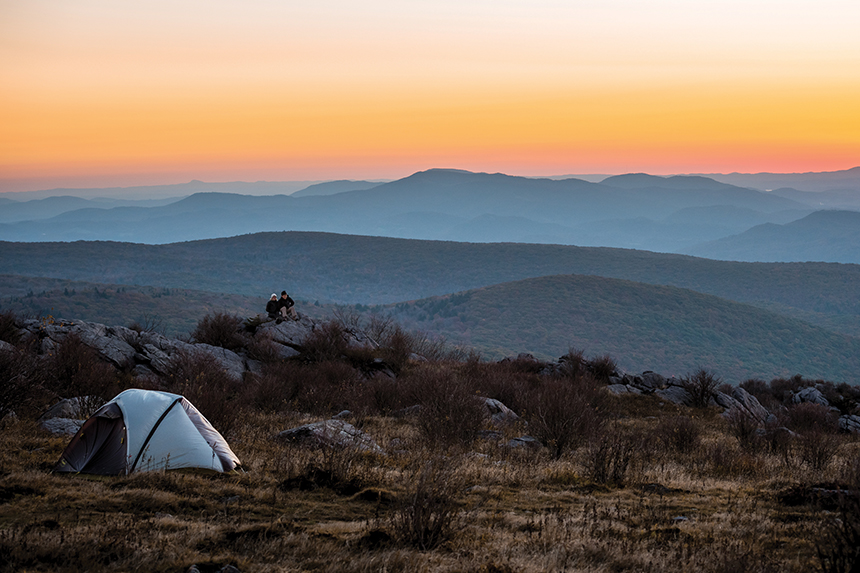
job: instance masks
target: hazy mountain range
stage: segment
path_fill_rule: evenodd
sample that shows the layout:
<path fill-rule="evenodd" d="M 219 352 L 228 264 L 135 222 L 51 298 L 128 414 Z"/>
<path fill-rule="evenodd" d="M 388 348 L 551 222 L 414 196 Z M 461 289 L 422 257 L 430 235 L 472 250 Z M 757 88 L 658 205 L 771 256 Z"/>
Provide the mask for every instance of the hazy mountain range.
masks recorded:
<path fill-rule="evenodd" d="M 471 242 L 510 242 L 619 247 L 664 252 L 688 253 L 723 259 L 770 261 L 810 260 L 860 263 L 860 245 L 852 219 L 840 213 L 818 212 L 813 221 L 799 225 L 811 234 L 817 228 L 823 234 L 805 242 L 802 251 L 779 237 L 794 233 L 795 227 L 784 227 L 822 209 L 822 205 L 860 210 L 860 183 L 857 169 L 844 172 L 780 177 L 796 187 L 767 192 L 698 176 L 659 177 L 643 174 L 613 176 L 596 183 L 574 178 L 557 180 L 435 169 L 390 182 L 336 181 L 306 186 L 291 194 L 262 194 L 263 189 L 275 193 L 287 183 L 209 184 L 198 182 L 170 187 L 175 194 L 182 188 L 194 194 L 173 202 L 109 204 L 69 197 L 0 204 L 0 239 L 10 241 L 50 241 L 105 240 L 156 244 L 239 235 L 263 231 L 322 231 L 361 235 Z M 748 232 L 755 238 L 740 251 L 731 239 Z M 807 185 L 817 188 L 826 187 L 829 180 L 833 190 L 815 192 L 795 188 Z"/>

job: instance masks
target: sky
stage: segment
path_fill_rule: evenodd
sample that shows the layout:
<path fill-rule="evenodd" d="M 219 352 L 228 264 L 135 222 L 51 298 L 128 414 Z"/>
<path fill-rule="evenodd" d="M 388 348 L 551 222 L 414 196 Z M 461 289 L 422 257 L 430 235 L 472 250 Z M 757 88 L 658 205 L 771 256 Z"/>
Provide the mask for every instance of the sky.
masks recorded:
<path fill-rule="evenodd" d="M 121 186 L 206 181 L 393 179 L 436 166 L 522 175 L 647 172 L 651 174 L 832 171 L 860 166 L 860 2 L 853 0 L 396 0 L 244 0 L 117 2 L 113 0 L 0 0 L 0 192 L 62 187 Z"/>

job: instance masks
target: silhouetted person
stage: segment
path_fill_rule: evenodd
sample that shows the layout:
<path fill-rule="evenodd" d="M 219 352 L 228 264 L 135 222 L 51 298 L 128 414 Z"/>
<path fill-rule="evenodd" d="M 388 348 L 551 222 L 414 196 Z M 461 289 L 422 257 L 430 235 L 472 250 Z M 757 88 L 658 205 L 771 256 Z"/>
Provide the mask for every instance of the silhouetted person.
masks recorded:
<path fill-rule="evenodd" d="M 278 301 L 280 314 L 283 319 L 287 319 L 288 318 L 297 321 L 299 317 L 294 307 L 295 303 L 286 292 L 282 290 L 281 297 Z"/>

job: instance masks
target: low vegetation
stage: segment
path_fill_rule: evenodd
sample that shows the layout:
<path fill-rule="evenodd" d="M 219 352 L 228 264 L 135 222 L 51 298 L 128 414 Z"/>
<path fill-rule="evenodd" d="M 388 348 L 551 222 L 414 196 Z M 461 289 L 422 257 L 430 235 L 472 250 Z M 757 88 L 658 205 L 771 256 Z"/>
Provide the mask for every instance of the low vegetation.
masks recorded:
<path fill-rule="evenodd" d="M 743 386 L 776 414 L 765 426 L 724 418 L 716 406 L 680 407 L 652 395 L 611 395 L 602 376 L 613 360 L 570 351 L 561 362 L 549 363 L 523 357 L 495 362 L 407 333 L 389 321 L 370 323 L 342 313 L 306 341 L 308 352 L 286 360 L 259 351 L 263 367 L 239 381 L 192 357 L 177 358 L 166 376 L 142 376 L 119 369 L 107 370 L 74 338 L 49 355 L 39 354 L 33 341 L 15 337 L 15 316 L 0 314 L 0 337 L 12 347 L 0 351 L 0 571 L 186 571 L 195 563 L 200 571 L 217 571 L 229 564 L 243 571 L 429 571 L 486 572 L 590 571 L 823 572 L 857 570 L 860 527 L 860 442 L 854 434 L 839 433 L 832 411 L 809 403 L 793 404 L 792 394 L 816 382 L 801 377 L 746 381 Z M 70 438 L 53 436 L 37 426 L 38 415 L 59 398 L 90 395 L 106 399 L 127 386 L 183 392 L 225 436 L 246 470 L 231 474 L 172 471 L 116 477 L 54 474 L 50 471 Z M 382 452 L 351 446 L 306 446 L 276 439 L 281 430 L 330 417 L 347 408 L 347 420 L 374 440 Z M 857 414 L 858 387 L 818 382 L 817 386 L 845 414 Z M 485 398 L 498 400 L 520 416 L 493 421 L 485 410 Z M 225 319 L 214 315 L 199 324 L 194 338 L 221 331 Z M 345 332 L 359 328 L 374 344 L 343 345 Z M 262 344 L 248 332 L 224 344 Z M 719 377 L 706 371 L 687 375 L 709 385 Z"/>

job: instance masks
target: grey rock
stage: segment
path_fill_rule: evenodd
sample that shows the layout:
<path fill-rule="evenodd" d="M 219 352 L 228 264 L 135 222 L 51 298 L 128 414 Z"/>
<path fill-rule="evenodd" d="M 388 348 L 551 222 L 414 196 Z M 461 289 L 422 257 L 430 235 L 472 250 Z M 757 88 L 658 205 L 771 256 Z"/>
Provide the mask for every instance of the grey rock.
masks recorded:
<path fill-rule="evenodd" d="M 739 416 L 747 417 L 753 420 L 758 424 L 766 424 L 776 418 L 771 414 L 759 403 L 757 399 L 742 388 L 734 388 L 731 396 L 717 390 L 712 397 L 713 403 L 725 409 L 721 416 L 731 420 Z"/>
<path fill-rule="evenodd" d="M 630 385 L 620 384 L 612 384 L 607 386 L 607 390 L 612 393 L 617 395 L 624 394 L 643 394 L 643 390 L 639 388 Z"/>
<path fill-rule="evenodd" d="M 830 403 L 818 389 L 814 387 L 808 387 L 800 390 L 792 396 L 792 403 L 798 404 L 804 402 L 819 404 L 823 406 L 829 407 Z"/>
<path fill-rule="evenodd" d="M 304 316 L 298 321 L 284 321 L 278 324 L 274 321 L 266 322 L 257 329 L 256 335 L 263 333 L 277 343 L 296 349 L 300 348 L 303 341 L 314 329 L 314 323 Z"/>
<path fill-rule="evenodd" d="M 351 417 L 353 415 L 351 411 L 347 410 L 343 410 L 333 416 L 332 415 L 332 419 L 337 420 L 345 419 Z"/>
<path fill-rule="evenodd" d="M 278 349 L 278 354 L 280 359 L 289 359 L 299 355 L 301 353 L 294 348 L 285 345 L 279 344 Z"/>
<path fill-rule="evenodd" d="M 840 430 L 847 432 L 856 433 L 860 433 L 860 416 L 856 415 L 844 415 L 839 418 L 838 422 Z"/>
<path fill-rule="evenodd" d="M 348 423 L 341 420 L 329 420 L 308 424 L 280 432 L 277 436 L 282 439 L 307 445 L 320 445 L 329 447 L 354 448 L 364 451 L 382 453 L 382 449 L 366 434 Z"/>
<path fill-rule="evenodd" d="M 49 419 L 43 420 L 38 424 L 45 430 L 55 435 L 62 436 L 60 435 L 72 436 L 76 434 L 80 429 L 84 422 L 84 420 L 64 418 L 51 418 Z"/>
<path fill-rule="evenodd" d="M 608 391 L 613 394 L 625 394 L 629 393 L 629 386 L 623 384 L 617 383 L 615 384 L 611 384 L 606 387 Z"/>
<path fill-rule="evenodd" d="M 105 401 L 93 396 L 87 396 L 85 397 L 76 397 L 62 400 L 51 407 L 40 416 L 39 421 L 57 418 L 78 419 L 78 420 L 87 418 L 90 414 L 90 410 L 95 410 Z"/>
<path fill-rule="evenodd" d="M 682 405 L 691 406 L 693 402 L 692 397 L 687 390 L 679 386 L 669 386 L 664 389 L 659 389 L 654 392 L 654 394 L 670 402 Z"/>
<path fill-rule="evenodd" d="M 541 442 L 534 437 L 526 435 L 511 439 L 507 442 L 506 447 L 513 449 L 522 449 L 537 450 L 543 447 L 542 446 Z"/>
<path fill-rule="evenodd" d="M 11 344 L 5 341 L 0 340 L 0 352 L 13 352 L 16 348 Z"/>
<path fill-rule="evenodd" d="M 666 378 L 656 372 L 650 371 L 645 371 L 641 376 L 641 388 L 653 390 L 664 387 L 667 383 Z"/>
<path fill-rule="evenodd" d="M 750 394 L 744 389 L 740 387 L 735 387 L 732 392 L 732 397 L 755 419 L 761 423 L 766 422 L 770 415 L 770 412 L 765 408 L 761 404 L 754 396 Z"/>
<path fill-rule="evenodd" d="M 516 422 L 520 419 L 518 415 L 497 399 L 486 398 L 482 398 L 485 414 L 495 426 L 502 426 L 512 424 Z"/>
<path fill-rule="evenodd" d="M 716 405 L 723 408 L 727 411 L 738 408 L 742 407 L 740 403 L 736 399 L 721 391 L 716 391 L 712 398 Z"/>

